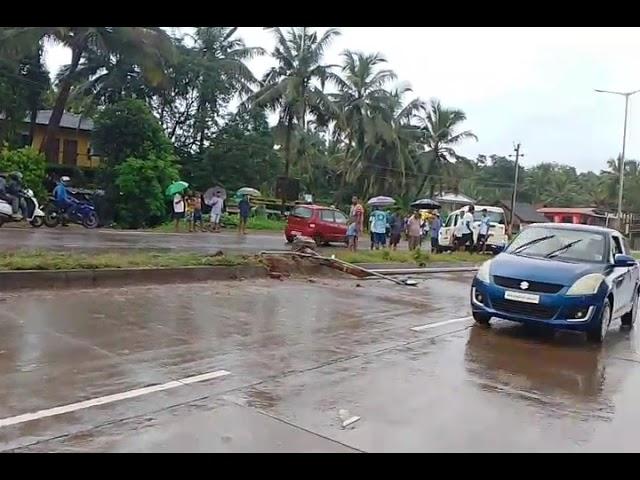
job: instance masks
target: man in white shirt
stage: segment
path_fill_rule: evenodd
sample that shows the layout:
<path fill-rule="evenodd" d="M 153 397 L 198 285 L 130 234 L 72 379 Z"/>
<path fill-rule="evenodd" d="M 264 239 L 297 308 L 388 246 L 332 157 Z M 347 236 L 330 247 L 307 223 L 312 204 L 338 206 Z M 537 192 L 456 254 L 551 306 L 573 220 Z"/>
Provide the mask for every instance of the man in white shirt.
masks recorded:
<path fill-rule="evenodd" d="M 477 241 L 477 251 L 484 251 L 489 236 L 490 224 L 490 218 L 488 215 L 487 209 L 483 207 L 482 214 Z"/>
<path fill-rule="evenodd" d="M 472 227 L 473 223 L 473 216 L 475 209 L 474 205 L 470 205 L 467 211 L 462 218 L 459 224 L 460 237 L 458 246 L 466 246 L 468 251 L 472 251 L 474 243 Z"/>
<path fill-rule="evenodd" d="M 220 221 L 224 203 L 224 199 L 220 197 L 220 192 L 216 191 L 215 195 L 212 200 L 211 206 L 211 210 L 210 219 L 213 232 L 220 232 Z"/>
<path fill-rule="evenodd" d="M 185 214 L 185 202 L 183 197 L 180 193 L 176 193 L 173 198 L 173 217 L 175 221 L 175 231 L 179 233 L 179 226 L 180 220 L 184 218 Z"/>

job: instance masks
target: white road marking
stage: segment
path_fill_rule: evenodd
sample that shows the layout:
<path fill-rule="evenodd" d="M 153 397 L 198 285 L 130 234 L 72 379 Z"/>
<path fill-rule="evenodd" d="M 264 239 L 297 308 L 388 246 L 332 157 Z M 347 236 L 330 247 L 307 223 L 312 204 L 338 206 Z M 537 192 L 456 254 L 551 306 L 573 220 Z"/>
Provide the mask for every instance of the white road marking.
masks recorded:
<path fill-rule="evenodd" d="M 27 422 L 38 419 L 50 417 L 79 410 L 123 400 L 137 397 L 151 393 L 171 389 L 182 386 L 211 379 L 225 376 L 231 373 L 223 369 L 212 372 L 189 377 L 157 385 L 131 390 L 124 392 L 105 396 L 39 411 L 6 418 L 0 420 L 0 428 L 8 426 Z"/>
<path fill-rule="evenodd" d="M 444 321 L 432 323 L 420 326 L 415 327 L 411 327 L 410 329 L 417 332 L 449 324 L 454 323 L 470 320 L 473 318 L 470 316 L 465 317 Z"/>

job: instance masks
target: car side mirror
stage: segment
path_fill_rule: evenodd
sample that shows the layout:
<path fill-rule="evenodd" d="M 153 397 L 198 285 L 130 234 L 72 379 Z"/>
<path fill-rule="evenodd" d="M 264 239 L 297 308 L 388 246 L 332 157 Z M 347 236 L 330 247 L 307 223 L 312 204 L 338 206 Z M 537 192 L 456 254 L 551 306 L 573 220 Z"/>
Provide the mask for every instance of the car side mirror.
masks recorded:
<path fill-rule="evenodd" d="M 616 254 L 614 258 L 614 266 L 617 267 L 630 267 L 634 266 L 638 263 L 637 262 L 634 257 L 628 255 L 620 254 Z"/>
<path fill-rule="evenodd" d="M 505 245 L 496 245 L 494 248 L 494 252 L 497 254 L 502 253 L 505 249 Z"/>

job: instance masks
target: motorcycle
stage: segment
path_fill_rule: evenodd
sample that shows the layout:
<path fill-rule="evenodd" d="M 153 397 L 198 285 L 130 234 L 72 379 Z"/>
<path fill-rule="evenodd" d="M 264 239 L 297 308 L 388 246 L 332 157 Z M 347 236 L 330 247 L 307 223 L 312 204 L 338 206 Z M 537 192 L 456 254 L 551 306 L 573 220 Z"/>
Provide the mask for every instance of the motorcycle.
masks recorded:
<path fill-rule="evenodd" d="M 11 204 L 0 198 L 0 227 L 5 223 L 14 222 L 25 220 L 33 227 L 38 228 L 42 226 L 44 222 L 45 214 L 41 209 L 31 189 L 25 189 L 21 191 L 20 196 L 25 201 L 27 208 L 27 216 L 20 220 L 14 219 L 12 215 L 13 212 Z"/>
<path fill-rule="evenodd" d="M 47 227 L 54 228 L 60 224 L 64 225 L 69 221 L 80 224 L 89 229 L 96 228 L 99 224 L 99 218 L 93 205 L 88 202 L 79 202 L 73 207 L 69 207 L 69 210 L 73 210 L 70 216 L 66 214 L 56 206 L 54 201 L 50 198 L 50 202 L 45 208 L 44 223 Z"/>

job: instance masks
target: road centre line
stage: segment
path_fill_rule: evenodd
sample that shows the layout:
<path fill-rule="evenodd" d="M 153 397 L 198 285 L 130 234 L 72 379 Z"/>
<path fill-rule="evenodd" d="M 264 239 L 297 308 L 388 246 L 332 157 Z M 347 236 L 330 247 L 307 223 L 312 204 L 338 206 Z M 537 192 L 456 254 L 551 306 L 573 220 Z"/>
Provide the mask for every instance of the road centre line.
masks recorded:
<path fill-rule="evenodd" d="M 419 332 L 427 329 L 434 328 L 445 325 L 465 321 L 473 319 L 470 315 L 466 317 L 463 317 L 455 319 L 427 324 L 421 326 L 411 327 L 410 329 L 413 331 Z"/>
<path fill-rule="evenodd" d="M 203 374 L 187 377 L 162 384 L 145 387 L 83 401 L 47 409 L 6 418 L 0 420 L 0 428 L 58 415 L 88 408 L 95 406 L 107 404 L 148 394 L 187 385 L 194 383 L 216 378 L 223 377 L 231 373 L 223 369 Z"/>

